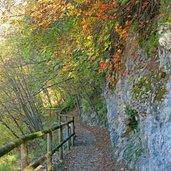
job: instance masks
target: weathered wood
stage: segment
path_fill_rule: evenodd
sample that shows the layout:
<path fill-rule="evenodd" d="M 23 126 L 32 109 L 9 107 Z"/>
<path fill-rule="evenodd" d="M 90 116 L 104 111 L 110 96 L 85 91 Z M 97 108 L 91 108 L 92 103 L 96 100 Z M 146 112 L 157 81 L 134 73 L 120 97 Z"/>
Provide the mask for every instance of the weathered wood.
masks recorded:
<path fill-rule="evenodd" d="M 66 114 L 65 118 L 65 122 L 69 121 L 68 120 L 68 116 Z"/>
<path fill-rule="evenodd" d="M 24 171 L 34 171 L 34 169 L 35 169 L 47 160 L 48 166 L 48 171 L 52 171 L 52 155 L 57 151 L 59 151 L 61 161 L 63 158 L 63 146 L 67 141 L 68 149 L 70 149 L 71 145 L 71 138 L 73 142 L 74 145 L 75 130 L 74 121 L 74 117 L 73 119 L 69 121 L 56 126 L 46 130 L 33 133 L 22 137 L 13 142 L 11 142 L 7 144 L 0 149 L 0 157 L 6 154 L 15 148 L 21 145 L 21 170 Z M 28 165 L 27 158 L 27 150 L 26 143 L 29 141 L 43 136 L 46 135 L 47 133 L 47 153 L 43 156 L 41 157 L 37 160 Z M 59 131 L 59 145 L 55 148 L 52 151 L 52 132 L 58 129 Z M 63 131 L 66 126 L 66 130 L 67 138 L 66 137 L 64 141 Z M 60 115 L 60 117 L 60 122 L 62 119 Z M 71 124 L 72 128 L 71 130 L 70 126 Z"/>
<path fill-rule="evenodd" d="M 68 116 L 66 117 L 68 118 L 73 118 L 73 116 L 71 116 L 64 114 L 59 114 L 59 116 L 64 117 Z"/>
<path fill-rule="evenodd" d="M 62 118 L 60 114 L 59 116 L 59 120 L 60 126 L 62 122 Z"/>
<path fill-rule="evenodd" d="M 67 126 L 67 138 L 70 137 L 70 127 L 68 123 Z M 67 147 L 69 151 L 70 149 L 71 143 L 70 138 L 67 143 Z"/>
<path fill-rule="evenodd" d="M 72 120 L 73 126 L 73 132 L 75 135 L 75 121 L 73 116 Z"/>
<path fill-rule="evenodd" d="M 74 117 L 73 117 L 72 121 L 74 122 L 71 122 L 71 130 L 72 134 L 75 134 L 75 130 Z M 74 146 L 74 137 L 72 137 L 71 140 L 72 145 Z"/>
<path fill-rule="evenodd" d="M 51 132 L 47 134 L 47 153 L 49 153 L 48 160 L 47 161 L 48 167 L 48 171 L 52 171 L 52 157 L 51 153 L 52 149 L 52 132 Z"/>
<path fill-rule="evenodd" d="M 58 129 L 62 126 L 68 125 L 67 124 L 72 122 L 72 120 L 67 123 L 64 123 L 60 125 L 55 126 L 49 129 L 42 131 L 35 132 L 35 133 L 24 136 L 23 136 L 15 141 L 13 142 L 11 142 L 5 145 L 1 148 L 0 149 L 0 157 L 4 156 L 6 154 L 11 151 L 15 148 L 20 146 L 22 143 L 38 138 L 43 136 L 50 132 L 51 132 Z"/>
<path fill-rule="evenodd" d="M 25 171 L 31 171 L 29 170 L 33 171 L 30 169 L 35 169 L 36 168 L 41 164 L 45 162 L 48 158 L 49 155 L 53 156 L 52 155 L 57 151 L 59 151 L 62 146 L 70 139 L 76 135 L 74 134 L 71 135 L 55 148 L 53 149 L 51 153 L 47 153 L 43 156 L 39 158 L 39 159 L 35 161 L 30 164 L 29 163 L 29 167 L 28 165 L 24 170 Z"/>
<path fill-rule="evenodd" d="M 60 145 L 63 141 L 63 130 L 62 125 L 59 130 L 59 143 Z M 63 160 L 63 146 L 61 146 L 60 149 L 59 154 L 60 160 Z"/>
<path fill-rule="evenodd" d="M 26 166 L 27 168 L 28 163 L 27 156 L 27 146 L 26 142 L 22 144 L 21 145 L 20 149 L 21 147 L 21 171 L 23 171 Z"/>

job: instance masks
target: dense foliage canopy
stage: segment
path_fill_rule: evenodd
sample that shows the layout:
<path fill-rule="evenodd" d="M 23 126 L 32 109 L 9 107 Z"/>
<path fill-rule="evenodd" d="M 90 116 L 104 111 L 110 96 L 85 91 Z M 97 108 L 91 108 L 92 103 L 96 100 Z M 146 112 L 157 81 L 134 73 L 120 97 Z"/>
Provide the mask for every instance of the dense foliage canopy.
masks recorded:
<path fill-rule="evenodd" d="M 91 111 L 101 115 L 105 110 L 102 105 L 97 105 L 101 93 L 104 87 L 103 83 L 107 82 L 110 86 L 114 86 L 117 81 L 131 72 L 126 66 L 127 57 L 126 40 L 135 34 L 140 46 L 143 46 L 149 56 L 149 58 L 151 53 L 157 53 L 158 35 L 158 26 L 166 22 L 170 22 L 170 0 L 72 0 L 0 0 L 0 22 L 1 26 L 0 37 L 0 75 L 1 79 L 0 88 L 0 117 L 1 127 L 5 128 L 4 139 L 0 144 L 6 143 L 9 138 L 17 137 L 28 132 L 33 132 L 36 130 L 40 130 L 50 122 L 47 118 L 47 108 L 60 107 L 60 113 L 66 106 L 72 107 L 71 100 L 80 108 L 81 104 L 87 105 Z M 134 50 L 130 56 L 135 60 L 138 54 Z M 11 133 L 11 137 L 6 135 L 6 131 Z"/>

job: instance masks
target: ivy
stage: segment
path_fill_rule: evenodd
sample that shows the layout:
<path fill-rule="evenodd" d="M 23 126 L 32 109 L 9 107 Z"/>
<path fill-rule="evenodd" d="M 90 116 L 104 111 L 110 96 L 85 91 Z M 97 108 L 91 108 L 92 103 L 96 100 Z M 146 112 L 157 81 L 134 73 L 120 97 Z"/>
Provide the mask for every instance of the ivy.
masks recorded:
<path fill-rule="evenodd" d="M 133 110 L 130 106 L 126 106 L 125 111 L 128 116 L 128 127 L 130 128 L 135 132 L 137 132 L 139 128 L 138 126 L 139 124 L 139 118 L 138 113 L 134 108 Z"/>

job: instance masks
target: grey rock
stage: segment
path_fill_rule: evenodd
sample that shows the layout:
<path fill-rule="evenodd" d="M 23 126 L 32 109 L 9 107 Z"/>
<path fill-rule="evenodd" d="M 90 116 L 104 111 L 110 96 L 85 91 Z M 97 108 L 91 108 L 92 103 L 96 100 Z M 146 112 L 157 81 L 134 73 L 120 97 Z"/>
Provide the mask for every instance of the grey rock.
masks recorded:
<path fill-rule="evenodd" d="M 104 93 L 104 95 L 106 102 L 108 112 L 107 115 L 109 126 L 110 135 L 113 146 L 116 150 L 114 155 L 118 158 L 118 161 L 123 160 L 124 158 L 125 149 L 128 147 L 133 150 L 138 147 L 142 148 L 143 153 L 136 158 L 132 154 L 133 160 L 132 158 L 130 162 L 126 161 L 128 165 L 138 171 L 171 171 L 171 78 L 165 85 L 167 90 L 167 94 L 164 98 L 160 103 L 155 102 L 154 95 L 152 97 L 144 96 L 144 100 L 142 99 L 139 101 L 132 97 L 131 91 L 134 83 L 139 80 L 147 71 L 140 70 L 130 75 L 125 77 L 117 82 L 115 90 L 111 90 L 106 86 Z M 164 68 L 167 74 L 171 75 L 171 25 L 166 25 L 161 27 L 159 33 L 160 36 L 159 41 L 160 45 L 159 49 L 160 67 Z M 138 111 L 140 116 L 139 121 L 139 128 L 140 130 L 138 139 L 134 139 L 132 134 L 130 135 L 126 134 L 128 127 L 128 117 L 125 111 L 125 106 L 130 105 Z M 133 67 L 133 63 L 129 57 L 126 65 L 128 69 Z M 139 60 L 143 63 L 144 58 L 146 59 L 145 53 L 141 50 L 140 52 L 142 59 Z"/>

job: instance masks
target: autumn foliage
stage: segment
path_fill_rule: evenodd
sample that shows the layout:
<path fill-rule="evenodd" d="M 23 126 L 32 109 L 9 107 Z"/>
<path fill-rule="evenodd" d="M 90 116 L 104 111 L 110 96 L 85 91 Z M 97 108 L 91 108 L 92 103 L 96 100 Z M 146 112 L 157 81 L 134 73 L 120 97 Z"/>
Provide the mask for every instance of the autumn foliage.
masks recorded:
<path fill-rule="evenodd" d="M 61 18 L 64 17 L 66 8 L 66 4 L 64 0 L 39 0 L 34 3 L 34 7 L 33 8 L 30 12 L 31 17 L 33 18 L 32 22 L 32 26 L 38 28 L 46 28 L 50 27 L 51 24 Z"/>
<path fill-rule="evenodd" d="M 129 37 L 129 30 L 133 29 L 138 33 L 139 33 L 143 36 L 148 37 L 150 34 L 150 27 L 152 27 L 157 17 L 160 16 L 159 9 L 160 3 L 159 1 L 137 0 L 117 0 L 113 1 L 97 0 L 98 1 L 90 0 L 73 1 L 55 0 L 40 0 L 36 2 L 36 3 L 30 13 L 32 20 L 31 24 L 33 29 L 47 29 L 53 27 L 53 24 L 60 21 L 66 21 L 66 27 L 72 27 L 65 31 L 65 35 L 62 35 L 58 44 L 62 43 L 62 47 L 66 53 L 62 53 L 62 55 L 56 54 L 52 56 L 59 58 L 65 56 L 65 57 L 75 55 L 75 52 L 84 52 L 84 60 L 90 60 L 91 63 L 97 67 L 99 73 L 105 73 L 108 80 L 112 82 L 118 80 L 121 76 L 126 75 L 129 73 L 125 66 L 126 59 L 125 42 Z M 68 22 L 70 25 L 70 20 L 74 21 L 74 24 L 71 26 L 67 26 Z"/>

